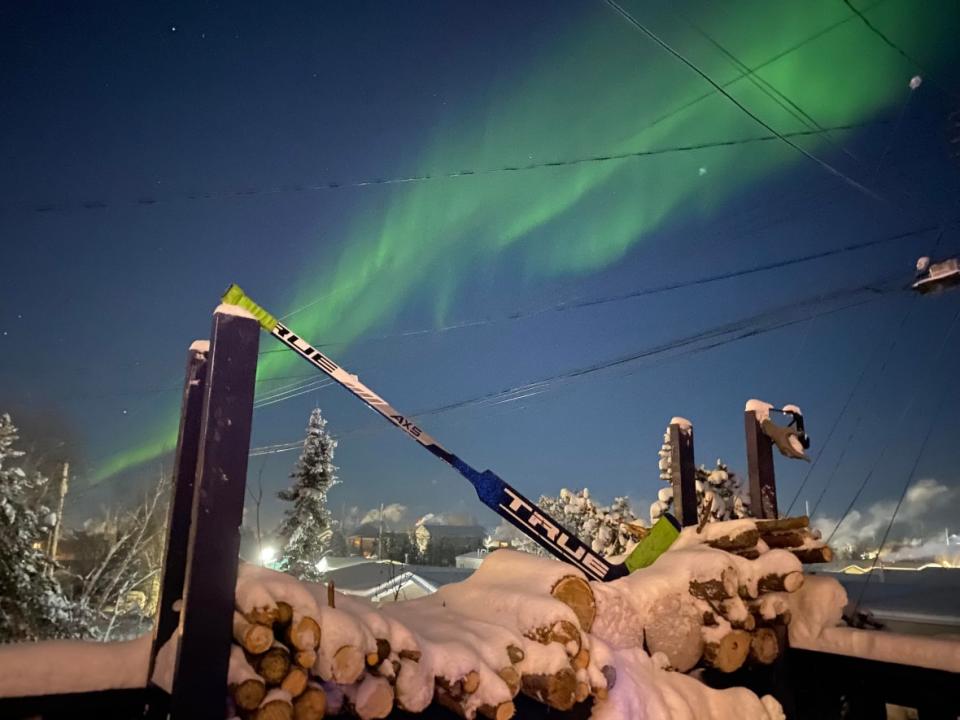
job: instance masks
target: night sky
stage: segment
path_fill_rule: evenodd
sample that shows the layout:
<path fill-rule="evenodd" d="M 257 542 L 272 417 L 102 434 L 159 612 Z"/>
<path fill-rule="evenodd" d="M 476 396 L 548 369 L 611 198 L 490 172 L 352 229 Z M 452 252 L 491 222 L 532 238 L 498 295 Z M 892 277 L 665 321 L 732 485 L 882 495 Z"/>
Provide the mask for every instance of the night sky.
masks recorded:
<path fill-rule="evenodd" d="M 908 509 L 900 535 L 940 533 L 960 507 L 956 363 L 960 328 L 947 338 L 960 292 L 918 298 L 906 292 L 917 256 L 960 253 L 957 137 L 950 115 L 960 110 L 960 6 L 949 0 L 856 2 L 869 25 L 842 1 L 624 3 L 630 14 L 731 95 L 735 102 L 601 1 L 342 3 L 5 3 L 0 9 L 0 405 L 23 426 L 25 437 L 71 459 L 77 472 L 67 509 L 76 522 L 113 499 L 131 496 L 171 460 L 186 347 L 209 334 L 210 312 L 233 281 L 403 411 L 419 414 L 422 427 L 481 470 L 489 467 L 530 496 L 588 485 L 600 500 L 629 494 L 642 516 L 658 490 L 656 457 L 665 424 L 676 414 L 693 420 L 698 463 L 718 458 L 745 472 L 742 408 L 750 397 L 802 406 L 817 458 L 794 511 L 823 494 L 817 515 L 837 519 L 873 469 L 855 505 L 862 521 L 898 498 L 931 426 L 915 477 L 936 501 L 929 513 Z M 401 502 L 412 519 L 427 512 L 471 513 L 494 525 L 466 482 L 264 335 L 252 445 L 262 447 L 299 440 L 311 409 L 319 404 L 339 440 L 340 485 L 329 496 L 334 513 Z M 249 479 L 271 493 L 285 485 L 296 451 L 252 456 Z M 810 465 L 779 460 L 781 507 L 789 505 Z M 747 274 L 739 272 L 860 244 L 865 247 Z"/>

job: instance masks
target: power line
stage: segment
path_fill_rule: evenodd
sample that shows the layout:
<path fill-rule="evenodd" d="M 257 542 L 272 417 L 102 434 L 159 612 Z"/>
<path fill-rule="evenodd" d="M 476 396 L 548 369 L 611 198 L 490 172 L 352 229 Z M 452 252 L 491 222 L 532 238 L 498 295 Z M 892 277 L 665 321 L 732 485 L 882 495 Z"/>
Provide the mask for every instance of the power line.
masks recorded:
<path fill-rule="evenodd" d="M 851 0 L 843 0 L 844 3 L 864 24 L 888 46 L 899 54 L 911 64 L 918 69 L 925 72 L 921 63 L 907 53 L 878 28 L 859 10 L 852 4 Z"/>
<path fill-rule="evenodd" d="M 871 389 L 870 395 L 874 394 L 883 376 L 884 372 L 897 344 L 903 329 L 906 325 L 916 305 L 917 298 L 915 294 L 909 301 L 907 309 L 895 331 L 890 336 L 890 340 L 877 371 L 877 376 Z M 849 435 L 833 468 L 815 502 L 810 516 L 815 515 L 838 470 L 846 454 L 847 449 L 851 446 L 864 415 L 862 409 L 856 419 Z M 844 518 L 855 503 L 872 473 L 872 469 L 856 494 L 844 514 Z M 844 407 L 848 407 L 851 396 Z M 837 528 L 842 523 L 842 519 L 837 524 Z M 833 532 L 837 532 L 835 527 Z"/>
<path fill-rule="evenodd" d="M 795 143 L 786 134 L 780 133 L 741 103 L 695 64 L 641 23 L 631 14 L 614 0 L 603 0 L 607 4 L 650 39 L 683 63 L 707 82 L 745 114 L 776 137 L 833 175 L 872 198 L 880 201 L 884 200 L 873 191 Z"/>
<path fill-rule="evenodd" d="M 813 317 L 821 317 L 872 302 L 882 294 L 873 283 L 848 289 L 782 306 L 778 308 L 619 357 L 562 372 L 515 386 L 442 405 L 416 411 L 410 417 L 419 418 L 437 415 L 474 406 L 490 406 L 545 392 L 553 385 L 594 375 L 603 371 L 677 351 L 668 358 L 673 359 L 768 333 L 806 321 Z M 857 296 L 867 295 L 862 299 L 795 317 L 782 318 L 801 308 L 815 304 L 820 307 L 825 300 L 838 300 Z M 288 452 L 303 444 L 301 440 L 253 449 L 255 455 Z M 346 437 L 364 429 L 359 428 L 336 437 Z M 706 345 L 697 346 L 698 342 L 714 340 Z"/>
<path fill-rule="evenodd" d="M 793 507 L 801 494 L 823 455 L 841 421 L 867 374 L 874 354 L 872 350 L 867 355 L 864 365 L 843 404 L 824 440 L 816 457 L 809 467 L 786 511 L 786 516 L 789 517 Z M 883 340 L 882 335 L 874 351 L 878 349 Z M 822 496 L 822 492 L 817 501 L 817 506 Z M 829 478 L 826 486 L 829 485 Z M 839 461 L 834 471 L 839 465 Z"/>
<path fill-rule="evenodd" d="M 930 422 L 898 500 L 877 550 L 866 579 L 860 591 L 853 611 L 855 615 L 860 605 L 870 581 L 873 571 L 880 559 L 881 554 L 908 491 L 915 477 L 916 472 L 933 432 L 936 421 L 943 407 L 947 394 L 941 391 L 934 411 L 930 416 Z M 943 355 L 944 351 L 960 317 L 960 306 L 954 315 L 937 355 L 938 359 Z"/>
<path fill-rule="evenodd" d="M 330 181 L 299 185 L 289 185 L 232 191 L 188 193 L 167 198 L 147 197 L 124 201 L 90 200 L 77 203 L 34 203 L 28 208 L 38 213 L 49 213 L 70 210 L 103 210 L 113 206 L 145 207 L 185 200 L 197 200 L 241 198 L 288 193 L 312 192 L 378 186 L 396 185 L 447 179 L 452 179 L 508 173 L 519 173 L 542 169 L 575 166 L 585 164 L 599 163 L 718 148 L 739 146 L 794 137 L 814 136 L 830 132 L 860 129 L 877 123 L 865 122 L 780 134 L 768 128 L 770 135 L 744 138 L 729 139 L 650 149 L 503 166 L 487 168 L 357 180 L 344 182 Z"/>
<path fill-rule="evenodd" d="M 496 318 L 486 318 L 455 323 L 437 328 L 423 328 L 409 331 L 355 339 L 351 341 L 334 341 L 318 343 L 316 347 L 330 347 L 355 343 L 371 342 L 412 337 L 431 334 L 440 334 L 452 331 L 477 327 L 496 323 L 522 320 L 547 313 L 598 306 L 676 290 L 694 287 L 778 269 L 856 251 L 886 243 L 916 237 L 940 228 L 940 225 L 930 225 L 893 235 L 790 258 L 688 280 L 673 282 L 616 294 L 568 300 L 527 311 L 518 310 Z M 260 355 L 288 352 L 283 348 L 261 351 Z"/>
<path fill-rule="evenodd" d="M 909 303 L 908 307 L 897 328 L 891 335 L 889 344 L 882 359 L 875 381 L 870 394 L 874 394 L 881 381 L 884 371 L 891 357 L 901 333 L 916 305 L 919 296 L 913 294 Z M 853 441 L 864 415 L 862 410 L 854 422 L 853 427 L 833 468 L 815 502 L 811 513 L 811 517 L 815 515 L 838 470 L 847 451 Z M 843 516 L 849 513 L 872 474 L 872 468 L 858 490 Z M 945 227 L 941 227 L 932 251 L 935 253 L 944 235 Z M 844 518 L 841 518 L 831 534 L 835 533 Z"/>
<path fill-rule="evenodd" d="M 886 442 L 870 468 L 844 512 L 834 527 L 826 541 L 828 545 L 854 506 L 871 479 L 875 471 L 880 464 L 891 444 Z M 919 388 L 917 385 L 911 395 L 910 399 L 904 406 L 894 426 L 895 432 L 899 429 L 919 395 Z M 931 366 L 935 367 L 938 363 L 946 346 L 946 336 Z M 953 324 L 950 326 L 952 332 Z"/>
<path fill-rule="evenodd" d="M 849 157 L 859 163 L 859 159 L 848 150 L 845 146 L 836 144 L 828 131 L 824 128 L 800 106 L 774 86 L 753 71 L 726 47 L 690 19 L 684 17 L 685 22 L 695 29 L 703 38 L 719 51 L 741 72 L 741 76 L 749 81 L 772 101 L 801 123 L 811 129 L 816 129 L 824 132 L 824 137 Z"/>

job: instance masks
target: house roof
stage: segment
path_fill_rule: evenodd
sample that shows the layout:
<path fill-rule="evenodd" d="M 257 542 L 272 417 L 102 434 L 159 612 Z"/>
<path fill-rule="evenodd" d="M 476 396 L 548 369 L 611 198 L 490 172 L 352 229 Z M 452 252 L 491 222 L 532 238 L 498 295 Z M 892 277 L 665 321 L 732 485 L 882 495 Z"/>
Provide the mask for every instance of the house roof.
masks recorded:
<path fill-rule="evenodd" d="M 348 533 L 347 537 L 377 538 L 380 534 L 380 529 L 378 524 L 372 523 L 365 523 L 358 526 Z"/>
<path fill-rule="evenodd" d="M 378 523 L 363 523 L 345 535 L 349 538 L 355 537 L 368 538 L 378 538 L 380 535 L 380 528 Z M 391 530 L 384 526 L 383 533 L 383 537 L 407 536 L 406 532 Z"/>
<path fill-rule="evenodd" d="M 417 581 L 430 592 L 443 585 L 464 580 L 472 573 L 472 569 L 445 567 L 406 565 L 392 561 L 366 561 L 330 570 L 323 575 L 326 581 L 333 581 L 337 590 L 351 594 L 369 595 L 382 587 L 388 587 L 404 576 Z"/>
<path fill-rule="evenodd" d="M 484 537 L 488 534 L 483 527 L 478 526 L 431 524 L 420 526 L 425 528 L 433 538 L 469 538 Z"/>

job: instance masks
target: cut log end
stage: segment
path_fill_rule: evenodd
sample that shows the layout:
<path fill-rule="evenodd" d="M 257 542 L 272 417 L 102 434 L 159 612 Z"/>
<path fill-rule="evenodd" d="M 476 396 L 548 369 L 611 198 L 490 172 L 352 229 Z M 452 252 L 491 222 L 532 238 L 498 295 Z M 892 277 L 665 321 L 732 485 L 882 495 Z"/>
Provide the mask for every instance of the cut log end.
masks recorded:
<path fill-rule="evenodd" d="M 749 655 L 750 659 L 758 663 L 767 665 L 773 663 L 779 655 L 780 649 L 776 634 L 771 628 L 759 628 L 752 636 Z"/>
<path fill-rule="evenodd" d="M 581 628 L 585 633 L 590 631 L 596 616 L 596 603 L 592 589 L 585 579 L 572 575 L 561 578 L 553 587 L 551 591 L 552 596 L 572 609 L 576 616 Z"/>
<path fill-rule="evenodd" d="M 462 688 L 464 693 L 469 694 L 475 693 L 479 687 L 480 683 L 480 674 L 476 671 L 469 671 L 462 681 Z"/>
<path fill-rule="evenodd" d="M 395 697 L 394 687 L 384 678 L 368 676 L 363 682 L 357 692 L 356 701 L 353 708 L 356 715 L 363 720 L 375 720 L 388 717 L 392 711 Z"/>
<path fill-rule="evenodd" d="M 319 646 L 321 638 L 321 629 L 316 620 L 308 616 L 304 616 L 290 623 L 285 633 L 287 644 L 295 650 L 302 651 L 316 650 Z"/>
<path fill-rule="evenodd" d="M 245 650 L 254 655 L 259 655 L 270 649 L 274 642 L 274 636 L 272 626 L 251 622 L 245 617 L 239 613 L 234 613 L 233 630 L 234 640 Z"/>
<path fill-rule="evenodd" d="M 663 653 L 668 659 L 671 667 L 681 672 L 686 672 L 692 669 L 700 659 L 703 650 L 702 625 L 706 624 L 689 599 L 685 600 L 678 594 L 670 594 L 662 597 L 651 608 L 651 618 L 644 629 L 644 636 L 647 649 L 651 655 L 658 652 Z M 711 611 L 706 611 L 704 615 L 709 614 L 713 618 Z"/>
<path fill-rule="evenodd" d="M 308 670 L 314 666 L 317 658 L 317 653 L 313 650 L 307 650 L 303 651 L 297 651 L 294 655 L 294 662 L 301 667 Z"/>
<path fill-rule="evenodd" d="M 316 685 L 310 685 L 299 697 L 295 699 L 293 706 L 293 720 L 322 720 L 326 713 L 327 704 L 326 695 L 323 689 Z"/>
<path fill-rule="evenodd" d="M 266 689 L 264 682 L 259 678 L 249 678 L 231 687 L 231 694 L 236 707 L 240 710 L 249 712 L 257 709 L 265 697 Z"/>
<path fill-rule="evenodd" d="M 532 698 L 557 710 L 569 710 L 576 703 L 576 692 L 577 682 L 576 675 L 572 669 L 566 668 L 552 674 L 523 675 L 522 680 L 522 692 Z"/>
<path fill-rule="evenodd" d="M 293 608 L 289 603 L 282 601 L 278 601 L 276 608 L 276 616 L 274 622 L 278 625 L 284 627 L 292 621 L 293 615 Z"/>
<path fill-rule="evenodd" d="M 252 715 L 252 720 L 294 720 L 293 707 L 291 703 L 285 700 L 275 699 L 267 702 L 260 706 Z"/>
<path fill-rule="evenodd" d="M 513 701 L 506 701 L 495 706 L 487 705 L 482 705 L 478 707 L 478 713 L 489 720 L 510 720 L 514 717 L 516 710 Z"/>
<path fill-rule="evenodd" d="M 308 673 L 302 668 L 298 666 L 292 666 L 289 671 L 280 684 L 280 688 L 289 693 L 292 698 L 298 697 L 307 689 L 308 681 Z"/>
<path fill-rule="evenodd" d="M 365 670 L 365 657 L 359 648 L 351 645 L 346 645 L 337 650 L 332 659 L 332 674 L 335 681 L 341 684 L 349 684 L 355 682 Z"/>
<path fill-rule="evenodd" d="M 741 630 L 734 630 L 725 636 L 718 642 L 709 642 L 705 644 L 703 656 L 706 663 L 723 672 L 733 672 L 744 664 L 750 650 L 751 638 L 750 634 Z"/>
<path fill-rule="evenodd" d="M 265 653 L 256 659 L 256 671 L 268 685 L 275 686 L 280 684 L 288 674 L 291 664 L 288 650 L 281 645 L 276 644 Z"/>
<path fill-rule="evenodd" d="M 498 671 L 498 675 L 508 687 L 511 697 L 515 697 L 519 692 L 521 687 L 521 674 L 511 665 L 503 668 Z"/>

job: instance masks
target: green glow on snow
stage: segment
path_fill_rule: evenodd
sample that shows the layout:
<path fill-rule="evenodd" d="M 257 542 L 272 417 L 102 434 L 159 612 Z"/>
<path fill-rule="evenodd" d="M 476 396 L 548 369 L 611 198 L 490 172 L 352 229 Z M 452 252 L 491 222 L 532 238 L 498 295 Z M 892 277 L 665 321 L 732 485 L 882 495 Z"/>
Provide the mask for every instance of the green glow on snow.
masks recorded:
<path fill-rule="evenodd" d="M 372 191 L 368 209 L 346 230 L 339 258 L 321 257 L 308 269 L 287 307 L 267 308 L 278 314 L 315 303 L 284 321 L 313 342 L 349 341 L 387 320 L 414 297 L 431 299 L 438 323 L 456 301 L 459 280 L 479 268 L 507 262 L 529 280 L 594 273 L 617 262 L 651 234 L 676 217 L 715 214 L 727 199 L 784 171 L 810 161 L 782 142 L 768 142 L 516 172 L 497 173 L 396 185 Z M 460 118 L 444 118 L 431 130 L 415 174 L 489 168 L 763 136 L 768 133 L 693 72 L 599 2 L 541 45 L 537 57 L 524 71 L 477 92 L 474 109 Z M 694 17 L 698 25 L 823 127 L 864 123 L 907 100 L 909 78 L 919 71 L 875 35 L 838 0 L 787 3 L 753 0 L 741 3 L 708 5 Z M 635 15 L 722 85 L 741 103 L 782 134 L 808 128 L 743 77 L 738 69 L 680 16 L 659 14 L 649 18 L 638 8 Z M 934 71 L 944 60 L 917 49 L 952 46 L 944 38 L 960 12 L 958 3 L 884 0 L 858 4 L 870 19 Z M 172 443 L 166 438 L 118 455 L 99 470 L 98 480 L 147 459 Z M 273 353 L 260 358 L 259 379 L 288 375 L 303 363 L 291 353 Z M 793 141 L 822 158 L 837 156 L 829 138 L 811 135 Z M 855 177 L 869 180 L 869 168 L 848 166 Z M 858 192 L 835 178 L 838 193 Z M 834 132 L 832 140 L 841 145 L 847 132 Z"/>

